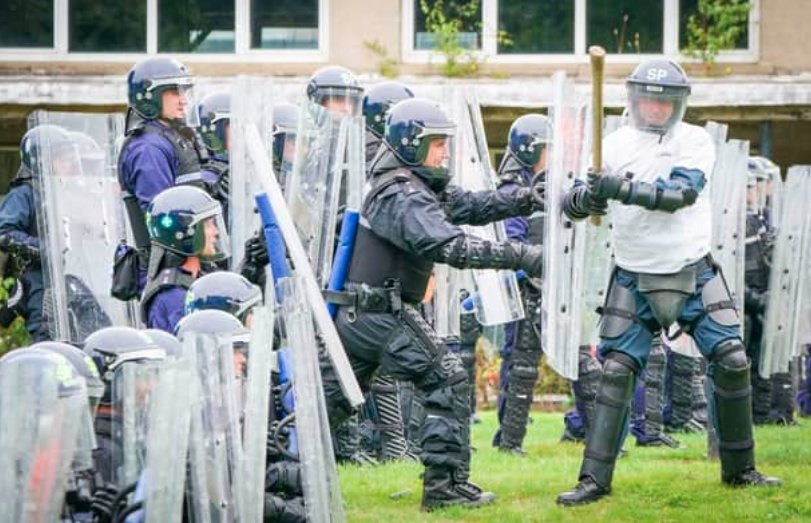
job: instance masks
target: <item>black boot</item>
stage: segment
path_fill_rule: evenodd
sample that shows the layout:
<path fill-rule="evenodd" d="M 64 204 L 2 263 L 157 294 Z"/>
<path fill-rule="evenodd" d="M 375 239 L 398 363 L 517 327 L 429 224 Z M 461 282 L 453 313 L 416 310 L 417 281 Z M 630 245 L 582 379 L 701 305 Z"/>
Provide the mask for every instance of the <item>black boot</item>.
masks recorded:
<path fill-rule="evenodd" d="M 431 467 L 427 467 L 423 476 L 423 493 L 421 507 L 422 511 L 429 511 L 440 508 L 452 506 L 476 507 L 491 503 L 495 500 L 495 495 L 489 492 L 485 492 L 473 483 L 467 482 L 458 482 L 450 470 Z"/>
<path fill-rule="evenodd" d="M 713 373 L 715 410 L 718 427 L 719 451 L 722 481 L 730 485 L 772 486 L 781 484 L 780 479 L 764 476 L 755 469 L 754 444 L 752 425 L 752 398 L 750 384 L 750 365 L 739 339 L 722 342 L 713 355 Z"/>
<path fill-rule="evenodd" d="M 265 487 L 266 492 L 281 493 L 292 496 L 303 496 L 301 470 L 299 463 L 284 461 L 273 463 L 269 465 L 266 472 Z"/>
<path fill-rule="evenodd" d="M 265 494 L 263 519 L 265 522 L 282 523 L 307 523 L 306 514 L 302 496 L 287 499 L 271 494 Z"/>
<path fill-rule="evenodd" d="M 579 476 L 579 483 L 575 488 L 558 496 L 557 503 L 564 506 L 580 505 L 594 502 L 610 493 L 614 467 L 620 449 L 622 437 L 627 421 L 628 407 L 634 388 L 635 378 L 638 372 L 638 367 L 633 359 L 623 353 L 611 352 L 606 357 L 604 368 L 596 401 L 595 416 L 590 430 L 587 435 L 586 446 Z"/>

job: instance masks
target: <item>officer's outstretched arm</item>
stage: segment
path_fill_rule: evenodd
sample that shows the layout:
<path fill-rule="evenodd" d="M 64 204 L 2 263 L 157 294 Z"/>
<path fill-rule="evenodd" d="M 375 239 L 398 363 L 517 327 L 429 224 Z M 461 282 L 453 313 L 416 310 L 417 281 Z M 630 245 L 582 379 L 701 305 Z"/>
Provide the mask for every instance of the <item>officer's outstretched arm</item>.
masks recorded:
<path fill-rule="evenodd" d="M 654 183 L 635 181 L 630 177 L 605 174 L 599 175 L 595 173 L 589 173 L 589 190 L 598 197 L 617 200 L 624 204 L 641 206 L 649 210 L 658 210 L 671 213 L 693 204 L 706 183 L 706 178 L 704 172 L 698 169 L 693 169 L 682 167 L 674 167 L 667 179 L 658 178 Z"/>
<path fill-rule="evenodd" d="M 543 247 L 528 245 L 517 242 L 493 242 L 465 234 L 462 234 L 437 247 L 428 253 L 434 262 L 447 264 L 461 269 L 472 268 L 485 268 L 518 270 L 523 269 L 529 276 L 541 276 L 543 267 Z"/>
<path fill-rule="evenodd" d="M 536 210 L 543 210 L 543 197 L 531 188 L 521 187 L 509 193 L 498 191 L 467 191 L 457 187 L 448 187 L 440 196 L 444 211 L 450 222 L 456 224 L 482 225 L 512 217 L 529 215 Z"/>

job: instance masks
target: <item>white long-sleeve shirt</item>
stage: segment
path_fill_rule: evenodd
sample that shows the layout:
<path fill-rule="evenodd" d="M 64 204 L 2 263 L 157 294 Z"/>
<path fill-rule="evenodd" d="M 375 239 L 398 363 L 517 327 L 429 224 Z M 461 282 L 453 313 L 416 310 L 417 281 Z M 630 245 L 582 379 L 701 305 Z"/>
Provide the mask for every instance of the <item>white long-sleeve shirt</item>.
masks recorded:
<path fill-rule="evenodd" d="M 660 211 L 651 211 L 636 205 L 627 205 L 612 200 L 610 208 L 613 225 L 612 233 L 616 265 L 629 271 L 656 274 L 674 273 L 705 256 L 711 250 L 712 218 L 710 194 L 711 176 L 715 160 L 715 146 L 709 134 L 702 127 L 680 122 L 664 136 L 639 131 L 629 126 L 620 127 L 603 140 L 603 168 L 607 173 L 622 176 L 629 172 L 634 173 L 633 180 L 654 183 L 659 177 L 667 181 L 674 166 L 703 171 L 706 182 L 694 204 L 671 213 Z"/>

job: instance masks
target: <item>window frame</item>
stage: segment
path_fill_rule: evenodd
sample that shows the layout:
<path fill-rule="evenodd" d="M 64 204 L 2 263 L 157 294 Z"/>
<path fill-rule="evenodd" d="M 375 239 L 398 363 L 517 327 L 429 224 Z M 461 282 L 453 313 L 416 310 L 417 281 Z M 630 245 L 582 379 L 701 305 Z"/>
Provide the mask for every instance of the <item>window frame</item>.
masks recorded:
<path fill-rule="evenodd" d="M 69 52 L 69 0 L 54 0 L 54 47 L 26 48 L 0 48 L 0 61 L 13 62 L 29 61 L 34 62 L 60 61 L 65 62 L 96 62 L 107 63 L 136 62 L 147 56 L 170 56 L 187 63 L 232 63 L 236 60 L 242 63 L 303 63 L 326 62 L 328 55 L 330 0 L 318 0 L 318 49 L 250 49 L 250 32 L 251 22 L 250 3 L 244 0 L 233 0 L 235 5 L 234 20 L 235 47 L 234 52 L 218 53 L 188 53 L 158 52 L 158 0 L 146 0 L 146 48 L 145 52 L 112 53 Z"/>
<path fill-rule="evenodd" d="M 498 53 L 496 34 L 498 26 L 498 0 L 480 0 L 482 4 L 482 48 L 472 53 L 475 58 L 494 64 L 576 64 L 589 62 L 586 47 L 587 29 L 587 21 L 586 16 L 587 0 L 575 0 L 574 53 L 536 54 Z M 679 51 L 679 0 L 663 0 L 663 52 L 659 54 L 626 54 L 606 53 L 606 62 L 619 64 L 634 63 L 649 59 L 665 57 L 678 60 L 683 63 L 700 63 L 700 59 L 686 56 Z M 401 43 L 403 62 L 410 63 L 438 64 L 443 62 L 442 55 L 431 50 L 418 50 L 413 48 L 415 24 L 413 13 L 417 0 L 402 0 L 401 15 L 402 22 Z M 751 63 L 759 61 L 759 33 L 761 0 L 751 0 L 753 5 L 749 15 L 748 48 L 721 51 L 716 58 L 717 63 Z"/>

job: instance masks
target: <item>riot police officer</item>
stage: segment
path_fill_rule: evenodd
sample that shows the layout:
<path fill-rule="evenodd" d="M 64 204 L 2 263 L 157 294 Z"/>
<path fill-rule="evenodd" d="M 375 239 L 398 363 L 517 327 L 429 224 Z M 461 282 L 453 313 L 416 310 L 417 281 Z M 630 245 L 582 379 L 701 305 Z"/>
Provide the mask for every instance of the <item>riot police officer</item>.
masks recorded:
<path fill-rule="evenodd" d="M 298 127 L 298 108 L 292 103 L 281 103 L 274 106 L 273 111 L 272 146 L 273 167 L 282 190 L 284 190 L 287 176 L 291 172 L 295 153 L 296 134 Z"/>
<path fill-rule="evenodd" d="M 227 271 L 219 271 L 202 276 L 190 285 L 186 299 L 186 313 L 189 314 L 199 310 L 215 309 L 227 312 L 242 322 L 246 327 L 250 329 L 252 309 L 262 303 L 262 294 L 260 289 L 241 275 Z"/>
<path fill-rule="evenodd" d="M 197 130 L 201 139 L 207 150 L 207 157 L 201 167 L 201 174 L 206 190 L 220 202 L 223 207 L 223 214 L 228 217 L 227 208 L 229 192 L 229 153 L 231 141 L 230 126 L 231 95 L 226 92 L 218 92 L 205 96 L 197 106 L 198 125 Z"/>
<path fill-rule="evenodd" d="M 424 393 L 425 416 L 421 433 L 421 456 L 424 466 L 422 508 L 428 510 L 449 505 L 478 506 L 495 498 L 469 481 L 469 387 L 467 375 L 456 355 L 448 350 L 416 309 L 424 296 L 434 263 L 445 263 L 461 268 L 494 268 L 523 269 L 535 277 L 542 270 L 542 249 L 514 242 L 490 242 L 465 233 L 456 223 L 483 224 L 513 216 L 530 214 L 539 207 L 541 198 L 529 187 L 507 194 L 491 191 L 472 193 L 450 186 L 449 141 L 456 129 L 442 107 L 430 100 L 415 98 L 398 103 L 388 115 L 385 136 L 386 150 L 379 154 L 372 167 L 345 292 L 328 293 L 328 300 L 340 305 L 335 323 L 357 377 L 365 388 L 377 367 L 397 379 L 412 380 Z M 331 366 L 323 371 L 328 410 L 333 427 L 352 412 L 343 394 Z"/>
<path fill-rule="evenodd" d="M 231 254 L 220 204 L 203 190 L 188 186 L 171 187 L 156 196 L 148 207 L 146 224 L 151 240 L 151 250 L 146 284 L 140 304 L 143 317 L 148 328 L 157 328 L 173 333 L 178 322 L 184 315 L 187 290 L 200 273 L 202 262 L 223 260 Z"/>
<path fill-rule="evenodd" d="M 365 148 L 367 172 L 371 165 L 371 161 L 377 153 L 384 138 L 386 116 L 393 105 L 403 100 L 414 97 L 414 94 L 410 88 L 401 82 L 397 81 L 386 81 L 374 85 L 365 92 L 362 101 L 362 112 L 365 122 L 366 133 Z"/>
<path fill-rule="evenodd" d="M 676 322 L 694 338 L 702 354 L 710 361 L 718 426 L 722 482 L 731 485 L 775 485 L 779 480 L 762 475 L 755 467 L 751 411 L 750 368 L 739 333 L 739 319 L 719 266 L 710 258 L 712 210 L 707 186 L 715 161 L 715 148 L 711 137 L 702 128 L 682 122 L 691 86 L 685 73 L 676 63 L 666 60 L 650 60 L 639 65 L 627 80 L 629 123 L 604 139 L 603 173 L 589 173 L 588 184 L 575 186 L 564 200 L 564 210 L 572 220 L 603 212 L 607 201 L 611 201 L 613 243 L 616 266 L 608 290 L 600 328 L 600 353 L 605 364 L 596 403 L 594 424 L 601 429 L 589 432 L 576 488 L 557 496 L 557 503 L 567 506 L 593 502 L 610 493 L 615 463 L 627 424 L 627 409 L 637 377 L 646 364 L 653 336 Z"/>
<path fill-rule="evenodd" d="M 348 115 L 357 115 L 360 111 L 363 89 L 354 73 L 345 67 L 332 65 L 321 68 L 310 77 L 306 89 L 306 94 L 309 100 L 325 109 L 337 120 Z"/>
<path fill-rule="evenodd" d="M 61 171 L 78 160 L 75 145 L 68 132 L 59 126 L 45 124 L 32 128 L 22 138 L 20 147 L 21 165 L 11 184 L 10 190 L 0 205 L 0 249 L 3 259 L 2 273 L 4 277 L 14 277 L 15 284 L 7 289 L 8 299 L 0 316 L 3 325 L 7 327 L 18 315 L 25 319 L 28 332 L 34 342 L 49 338 L 48 330 L 43 321 L 43 277 L 40 262 L 40 241 L 38 234 L 33 179 L 43 168 L 59 174 L 66 174 Z M 51 162 L 51 166 L 42 166 L 45 161 Z M 46 147 L 50 153 L 43 153 Z"/>
<path fill-rule="evenodd" d="M 542 283 L 540 279 L 523 277 L 519 284 L 526 315 L 525 319 L 507 325 L 505 345 L 501 347 L 500 392 L 498 400 L 498 413 L 499 427 L 493 439 L 493 445 L 504 451 L 522 455 L 526 454 L 522 447 L 533 397 L 533 390 L 538 377 L 538 367 L 542 351 L 540 332 L 540 312 Z M 499 179 L 499 191 L 509 195 L 523 187 L 531 187 L 536 176 L 542 184 L 552 132 L 548 119 L 541 114 L 527 114 L 516 119 L 510 127 L 506 151 L 498 171 Z M 509 238 L 514 241 L 536 245 L 543 244 L 543 213 L 539 210 L 529 217 L 519 216 L 505 220 L 506 231 Z"/>

